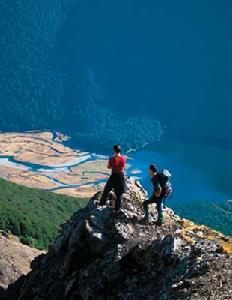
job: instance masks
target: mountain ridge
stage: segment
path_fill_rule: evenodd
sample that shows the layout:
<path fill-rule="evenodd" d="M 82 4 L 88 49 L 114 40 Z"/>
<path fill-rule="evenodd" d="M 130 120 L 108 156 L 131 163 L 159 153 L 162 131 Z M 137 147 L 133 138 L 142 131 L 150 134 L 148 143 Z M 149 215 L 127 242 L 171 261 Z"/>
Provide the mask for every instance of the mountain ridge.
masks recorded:
<path fill-rule="evenodd" d="M 32 299 L 133 299 L 151 299 L 162 300 L 181 299 L 202 300 L 215 299 L 220 300 L 229 299 L 231 292 L 231 283 L 232 239 L 205 226 L 199 226 L 188 220 L 180 218 L 168 207 L 165 211 L 165 225 L 157 228 L 154 224 L 144 225 L 139 221 L 143 214 L 141 207 L 141 203 L 148 195 L 138 182 L 127 179 L 127 192 L 124 197 L 124 206 L 120 216 L 115 216 L 109 206 L 101 208 L 96 205 L 102 193 L 96 194 L 90 201 L 87 207 L 75 214 L 67 223 L 62 226 L 62 230 L 47 254 L 39 257 L 32 263 L 32 271 L 26 276 L 22 277 L 7 289 L 5 299 L 23 300 Z M 154 208 L 151 213 L 155 216 Z"/>

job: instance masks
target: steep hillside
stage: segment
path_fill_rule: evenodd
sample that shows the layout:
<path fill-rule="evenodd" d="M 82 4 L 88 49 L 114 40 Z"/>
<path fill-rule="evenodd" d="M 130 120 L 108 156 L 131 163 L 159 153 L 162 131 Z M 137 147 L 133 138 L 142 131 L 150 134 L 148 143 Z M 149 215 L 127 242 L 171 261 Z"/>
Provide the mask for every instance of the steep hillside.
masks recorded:
<path fill-rule="evenodd" d="M 39 255 L 43 253 L 38 250 L 22 244 L 17 237 L 10 235 L 6 236 L 0 231 L 0 300 L 1 298 L 1 288 L 7 288 L 8 285 L 12 283 L 21 276 L 28 273 L 30 270 L 30 264 L 33 259 Z"/>
<path fill-rule="evenodd" d="M 177 213 L 181 216 L 188 216 L 188 218 L 199 224 L 204 224 L 222 232 L 227 235 L 232 236 L 232 203 L 229 201 L 223 202 L 197 201 L 189 203 L 181 204 L 176 203 L 172 204 L 170 203 L 175 211 Z"/>
<path fill-rule="evenodd" d="M 111 2 L 107 0 L 98 1 L 72 0 L 17 0 L 13 1 L 1 0 L 0 4 L 1 24 L 0 47 L 0 128 L 6 130 L 23 130 L 43 128 L 57 128 L 74 133 L 82 133 L 83 139 L 91 143 L 103 143 L 106 147 L 115 137 L 125 144 L 145 143 L 147 139 L 155 140 L 157 135 L 152 129 L 157 128 L 155 119 L 159 119 L 165 127 L 168 136 L 183 138 L 219 141 L 231 144 L 230 124 L 231 98 L 230 72 L 231 68 L 231 28 L 230 24 L 231 2 L 227 0 L 225 5 L 220 5 L 218 1 L 195 4 L 193 9 L 191 3 L 175 3 L 169 0 L 167 4 L 161 3 L 140 4 L 133 1 L 123 1 Z M 141 114 L 153 117 L 140 120 Z M 128 128 L 126 134 L 123 128 L 128 125 L 136 128 Z M 121 15 L 120 26 L 118 24 L 118 15 Z M 183 48 L 182 40 L 187 41 Z M 211 11 L 207 9 L 210 3 Z"/>
<path fill-rule="evenodd" d="M 231 268 L 232 258 L 232 239 L 223 235 L 204 226 L 198 226 L 191 222 L 178 216 L 170 209 L 165 209 L 165 226 L 159 227 L 153 224 L 145 225 L 139 221 L 142 216 L 141 201 L 146 198 L 146 193 L 139 184 L 128 179 L 127 184 L 128 189 L 124 199 L 124 207 L 120 215 L 112 214 L 111 208 L 97 206 L 100 194 L 95 195 L 91 200 L 86 208 L 77 213 L 64 225 L 61 233 L 55 241 L 48 254 L 41 256 L 32 263 L 32 271 L 26 276 L 21 278 L 8 288 L 5 299 L 23 300 L 42 299 L 40 300 L 67 299 L 72 300 L 76 299 L 119 300 L 125 299 L 130 300 L 150 299 L 155 300 L 172 300 L 176 299 L 195 300 L 202 300 L 215 299 L 220 300 L 231 299 L 232 272 Z"/>
<path fill-rule="evenodd" d="M 21 241 L 27 244 L 32 245 L 40 249 L 46 249 L 53 240 L 57 236 L 60 224 L 64 223 L 72 214 L 86 204 L 86 200 L 47 192 L 36 189 L 31 189 L 0 179 L 0 228 L 6 232 L 10 231 L 16 236 L 20 237 Z"/>
<path fill-rule="evenodd" d="M 0 48 L 0 62 L 1 66 L 0 73 L 0 129 L 5 130 L 32 130 L 45 128 L 58 129 L 66 132 L 91 146 L 106 148 L 112 143 L 123 143 L 126 148 L 139 147 L 149 142 L 157 142 L 162 134 L 160 123 L 153 118 L 146 116 L 133 117 L 134 113 L 123 116 L 106 105 L 108 98 L 104 100 L 100 89 L 94 77 L 94 72 L 86 63 L 83 68 L 81 63 L 72 63 L 72 67 L 60 70 L 59 66 L 65 64 L 69 56 L 69 51 L 63 49 L 61 55 L 56 59 L 61 43 L 63 48 L 64 41 L 62 34 L 68 23 L 67 19 L 72 22 L 72 11 L 79 12 L 79 0 L 54 0 L 50 2 L 43 0 L 4 1 L 0 2 L 1 25 Z M 69 30 L 71 35 L 78 28 L 70 26 Z M 69 38 L 69 43 L 72 48 L 72 42 Z M 78 46 L 75 52 L 79 53 Z M 128 127 L 125 133 L 124 127 Z"/>

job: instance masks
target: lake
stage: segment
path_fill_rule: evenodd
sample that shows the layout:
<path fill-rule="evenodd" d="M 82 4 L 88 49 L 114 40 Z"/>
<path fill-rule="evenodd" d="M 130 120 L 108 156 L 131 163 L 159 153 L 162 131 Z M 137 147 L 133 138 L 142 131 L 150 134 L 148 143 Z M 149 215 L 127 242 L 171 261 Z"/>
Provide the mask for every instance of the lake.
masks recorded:
<path fill-rule="evenodd" d="M 171 141 L 166 141 L 155 144 L 156 145 L 133 154 L 131 162 L 134 168 L 142 170 L 142 173 L 137 175 L 139 176 L 143 185 L 151 192 L 151 188 L 150 179 L 148 173 L 148 166 L 152 163 L 156 163 L 160 169 L 166 168 L 170 170 L 172 174 L 172 180 L 174 187 L 174 192 L 172 198 L 173 202 L 196 201 L 202 201 L 206 200 L 213 201 L 224 201 L 232 199 L 231 170 L 232 170 L 232 150 L 226 149 L 200 144 L 195 144 Z"/>

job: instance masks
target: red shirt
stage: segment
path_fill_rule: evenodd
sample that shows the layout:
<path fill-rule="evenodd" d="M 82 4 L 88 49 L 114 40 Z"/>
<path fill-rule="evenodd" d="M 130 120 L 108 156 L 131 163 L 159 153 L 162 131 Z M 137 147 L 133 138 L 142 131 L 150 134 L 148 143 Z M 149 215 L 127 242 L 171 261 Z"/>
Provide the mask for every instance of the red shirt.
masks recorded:
<path fill-rule="evenodd" d="M 123 156 L 116 156 L 109 159 L 109 167 L 112 169 L 112 173 L 123 173 L 126 163 L 127 157 Z"/>

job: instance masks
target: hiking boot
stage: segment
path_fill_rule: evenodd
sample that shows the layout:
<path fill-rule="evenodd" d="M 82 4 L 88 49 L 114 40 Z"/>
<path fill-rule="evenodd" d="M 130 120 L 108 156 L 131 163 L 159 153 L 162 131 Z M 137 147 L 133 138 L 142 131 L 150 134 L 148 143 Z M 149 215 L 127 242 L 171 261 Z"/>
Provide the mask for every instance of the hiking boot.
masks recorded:
<path fill-rule="evenodd" d="M 155 225 L 160 226 L 162 226 L 163 222 L 162 220 L 157 220 L 155 223 Z"/>
<path fill-rule="evenodd" d="M 147 218 L 145 217 L 138 222 L 145 225 L 146 224 L 151 224 L 152 220 L 151 222 L 151 218 Z"/>
<path fill-rule="evenodd" d="M 161 226 L 163 223 L 163 215 L 158 215 L 157 221 L 154 223 L 158 226 Z"/>
<path fill-rule="evenodd" d="M 144 212 L 145 214 L 144 219 L 147 221 L 145 222 L 150 222 L 151 218 L 151 215 L 150 215 L 148 206 L 146 206 L 144 208 Z"/>
<path fill-rule="evenodd" d="M 120 208 L 119 210 L 115 211 L 117 210 L 112 211 L 112 217 L 117 218 L 125 216 L 124 215 L 123 210 L 122 212 Z"/>

